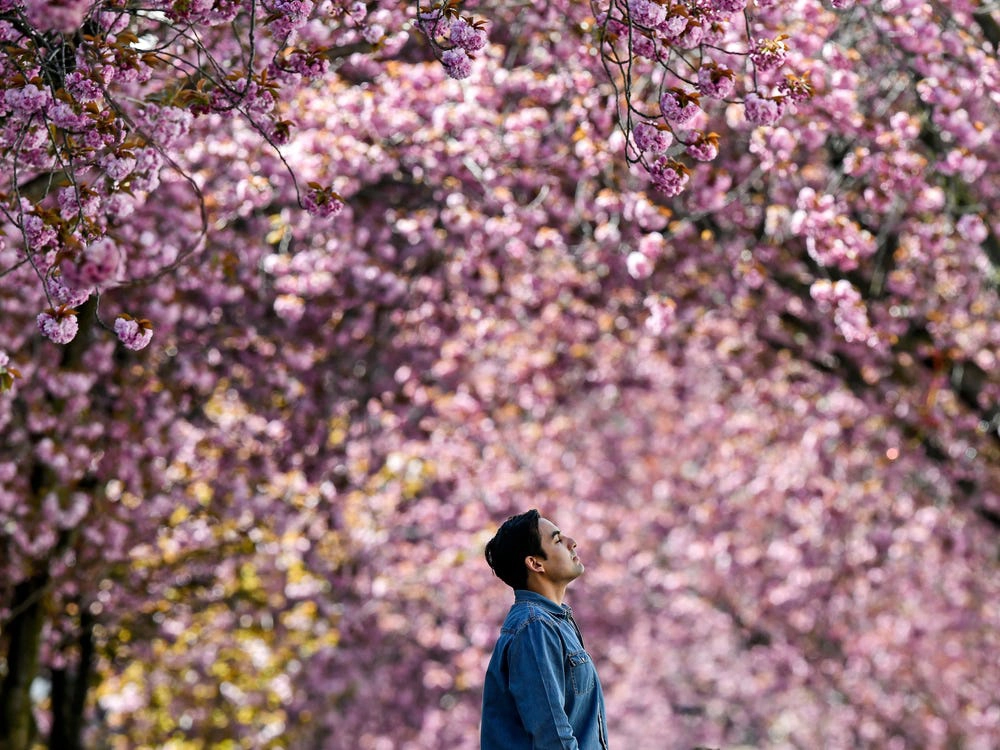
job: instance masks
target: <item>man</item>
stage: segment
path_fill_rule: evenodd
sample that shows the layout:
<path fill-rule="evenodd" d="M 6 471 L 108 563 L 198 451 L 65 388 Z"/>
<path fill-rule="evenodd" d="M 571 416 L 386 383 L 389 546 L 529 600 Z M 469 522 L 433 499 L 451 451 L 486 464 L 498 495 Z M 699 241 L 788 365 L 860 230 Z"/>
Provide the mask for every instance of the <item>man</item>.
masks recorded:
<path fill-rule="evenodd" d="M 535 510 L 509 518 L 486 547 L 486 560 L 496 575 L 514 589 L 515 601 L 505 619 L 487 671 L 484 687 L 480 750 L 608 750 L 604 701 L 601 685 L 569 607 L 562 603 L 568 585 L 585 571 L 576 551 L 577 543 Z"/>

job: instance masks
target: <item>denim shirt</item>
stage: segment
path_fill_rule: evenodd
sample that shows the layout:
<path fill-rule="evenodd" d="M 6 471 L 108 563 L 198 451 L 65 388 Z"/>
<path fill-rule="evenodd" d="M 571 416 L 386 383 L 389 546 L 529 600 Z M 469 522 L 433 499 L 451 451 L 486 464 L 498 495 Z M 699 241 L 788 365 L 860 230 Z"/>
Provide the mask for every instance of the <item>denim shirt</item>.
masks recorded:
<path fill-rule="evenodd" d="M 561 606 L 541 595 L 527 590 L 516 590 L 514 603 L 504 622 L 487 671 L 484 687 L 481 732 L 481 750 L 607 750 L 608 746 L 603 692 L 596 671 L 568 606 Z"/>

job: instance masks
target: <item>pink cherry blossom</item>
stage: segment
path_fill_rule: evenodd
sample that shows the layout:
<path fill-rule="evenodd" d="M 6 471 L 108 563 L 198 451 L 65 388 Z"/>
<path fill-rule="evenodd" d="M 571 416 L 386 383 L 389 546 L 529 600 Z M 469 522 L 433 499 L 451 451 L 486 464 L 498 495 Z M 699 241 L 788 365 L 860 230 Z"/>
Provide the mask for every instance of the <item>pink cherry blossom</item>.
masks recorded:
<path fill-rule="evenodd" d="M 691 157 L 699 161 L 712 161 L 718 156 L 718 135 L 714 133 L 707 134 L 702 134 L 687 144 L 686 151 Z"/>
<path fill-rule="evenodd" d="M 131 156 L 117 156 L 113 154 L 109 154 L 101 159 L 100 165 L 111 179 L 116 180 L 124 180 L 134 169 L 138 160 Z"/>
<path fill-rule="evenodd" d="M 641 252 L 637 251 L 631 251 L 626 258 L 627 267 L 629 275 L 636 279 L 644 279 L 649 277 L 653 271 L 653 265 L 650 260 L 650 258 Z"/>
<path fill-rule="evenodd" d="M 783 37 L 772 39 L 756 39 L 748 56 L 759 71 L 769 71 L 777 68 L 784 64 L 789 51 Z"/>
<path fill-rule="evenodd" d="M 72 288 L 66 285 L 60 276 L 48 276 L 46 283 L 46 289 L 52 300 L 62 306 L 69 308 L 75 308 L 80 306 L 90 297 L 93 292 L 93 287 L 79 288 Z"/>
<path fill-rule="evenodd" d="M 848 342 L 859 341 L 875 347 L 879 341 L 869 322 L 865 306 L 859 292 L 846 280 L 842 279 L 834 282 L 822 278 L 814 282 L 810 288 L 810 295 L 819 306 L 821 311 L 832 312 L 834 322 L 841 334 Z"/>
<path fill-rule="evenodd" d="M 673 135 L 669 130 L 651 122 L 638 122 L 633 129 L 633 135 L 636 145 L 640 150 L 654 154 L 661 153 L 667 150 L 673 141 Z"/>
<path fill-rule="evenodd" d="M 466 18 L 457 18 L 451 23 L 450 30 L 450 39 L 451 43 L 463 49 L 468 53 L 472 53 L 481 49 L 486 45 L 487 39 L 486 33 L 484 30 L 477 28 Z"/>
<path fill-rule="evenodd" d="M 67 90 L 77 102 L 84 105 L 93 102 L 98 101 L 102 96 L 102 91 L 99 85 L 94 81 L 86 77 L 80 71 L 72 71 L 66 75 L 64 82 Z"/>
<path fill-rule="evenodd" d="M 732 71 L 717 64 L 710 62 L 701 66 L 698 71 L 698 84 L 699 92 L 705 96 L 720 99 L 725 99 L 731 95 L 735 87 Z"/>
<path fill-rule="evenodd" d="M 377 44 L 385 37 L 386 31 L 382 25 L 375 23 L 365 25 L 362 31 L 362 37 L 370 44 Z"/>
<path fill-rule="evenodd" d="M 63 34 L 72 34 L 80 27 L 91 6 L 91 0 L 56 0 L 52 2 L 43 2 L 39 0 L 24 0 L 24 15 L 32 26 L 41 31 L 51 31 Z"/>
<path fill-rule="evenodd" d="M 114 242 L 110 238 L 104 237 L 87 246 L 76 260 L 67 260 L 61 265 L 62 277 L 66 284 L 73 289 L 90 289 L 111 280 L 119 269 L 121 252 Z"/>
<path fill-rule="evenodd" d="M 447 73 L 451 78 L 460 79 L 467 78 L 471 73 L 471 61 L 465 49 L 459 48 L 455 48 L 442 53 L 441 61 L 444 66 Z"/>
<path fill-rule="evenodd" d="M 303 199 L 304 208 L 313 216 L 326 217 L 335 216 L 343 210 L 344 203 L 340 195 L 328 189 L 317 186 L 310 186 Z"/>
<path fill-rule="evenodd" d="M 79 326 L 76 316 L 72 314 L 63 313 L 52 310 L 47 310 L 37 315 L 37 325 L 43 335 L 58 344 L 66 344 L 73 340 L 77 334 Z"/>
<path fill-rule="evenodd" d="M 642 26 L 649 27 L 656 27 L 666 19 L 667 14 L 667 10 L 665 6 L 652 0 L 629 0 L 629 11 L 634 22 Z"/>
<path fill-rule="evenodd" d="M 126 348 L 133 350 L 142 350 L 149 344 L 153 333 L 152 327 L 148 325 L 143 321 L 138 321 L 121 315 L 115 320 L 114 327 L 115 334 Z"/>
<path fill-rule="evenodd" d="M 39 249 L 47 247 L 53 244 L 57 239 L 58 235 L 51 225 L 42 217 L 37 215 L 24 215 L 22 227 L 29 246 Z"/>
<path fill-rule="evenodd" d="M 781 98 L 767 97 L 752 92 L 747 95 L 744 103 L 746 120 L 757 125 L 773 125 L 781 118 L 783 106 Z"/>
<path fill-rule="evenodd" d="M 31 116 L 45 109 L 52 102 L 51 93 L 32 83 L 30 83 L 18 88 L 9 88 L 5 90 L 3 100 L 6 107 L 21 116 Z"/>
<path fill-rule="evenodd" d="M 264 0 L 263 5 L 271 14 L 270 19 L 273 32 L 280 37 L 286 36 L 306 23 L 315 3 L 311 0 Z"/>
<path fill-rule="evenodd" d="M 712 0 L 711 3 L 712 7 L 716 10 L 731 14 L 740 12 L 745 9 L 747 2 L 746 0 Z"/>
<path fill-rule="evenodd" d="M 654 260 L 662 256 L 666 247 L 666 239 L 662 233 L 658 232 L 651 232 L 640 237 L 637 250 L 651 260 Z"/>
<path fill-rule="evenodd" d="M 680 163 L 666 157 L 661 157 L 650 166 L 650 176 L 654 186 L 668 196 L 674 196 L 680 194 L 684 189 L 689 179 L 688 170 Z"/>
<path fill-rule="evenodd" d="M 670 331 L 676 321 L 676 304 L 673 300 L 659 296 L 649 296 L 644 302 L 644 307 L 649 311 L 645 323 L 645 329 L 653 336 L 662 336 Z"/>
<path fill-rule="evenodd" d="M 679 124 L 684 124 L 693 118 L 699 111 L 698 94 L 680 89 L 670 89 L 664 93 L 660 100 L 660 106 L 664 117 L 669 121 Z"/>
<path fill-rule="evenodd" d="M 978 215 L 974 214 L 964 214 L 956 223 L 956 229 L 961 236 L 975 243 L 981 243 L 985 241 L 989 235 L 989 230 L 982 218 Z"/>

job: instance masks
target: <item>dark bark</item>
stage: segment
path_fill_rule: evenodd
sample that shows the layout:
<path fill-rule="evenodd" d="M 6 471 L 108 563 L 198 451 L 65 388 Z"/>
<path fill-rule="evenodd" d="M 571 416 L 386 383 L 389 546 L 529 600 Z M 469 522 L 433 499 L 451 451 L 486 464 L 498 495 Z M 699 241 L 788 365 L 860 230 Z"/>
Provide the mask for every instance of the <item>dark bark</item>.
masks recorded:
<path fill-rule="evenodd" d="M 82 737 L 86 699 L 91 680 L 94 660 L 93 619 L 86 611 L 81 617 L 81 630 L 79 638 L 79 661 L 75 670 L 68 669 L 54 670 L 52 674 L 52 685 L 51 698 L 53 714 L 53 721 L 49 741 L 49 750 L 83 750 Z"/>
<path fill-rule="evenodd" d="M 46 617 L 45 605 L 50 579 L 45 562 L 38 562 L 34 571 L 27 572 L 23 580 L 14 585 L 10 608 L 11 616 L 0 634 L 0 654 L 5 652 L 7 671 L 0 683 L 0 750 L 29 750 L 36 740 L 37 731 L 32 712 L 30 688 L 39 673 L 41 636 Z M 81 324 L 79 335 L 62 350 L 61 368 L 65 370 L 79 369 L 84 351 L 92 336 L 93 322 L 96 318 L 96 301 L 92 298 L 80 308 Z M 59 486 L 59 479 L 47 464 L 32 461 L 25 469 L 30 477 L 32 503 L 37 503 L 51 488 Z M 75 533 L 71 532 L 60 536 L 54 556 L 72 544 Z M 77 688 L 85 693 L 70 700 L 85 703 L 87 681 L 86 676 Z M 81 641 L 81 651 L 90 663 L 92 644 Z M 51 399 L 50 407 L 56 415 L 63 410 L 60 399 Z M 90 622 L 83 629 L 89 641 Z"/>
<path fill-rule="evenodd" d="M 0 683 L 0 746 L 6 750 L 28 750 L 32 745 L 36 731 L 31 708 L 30 688 L 38 672 L 40 639 L 44 618 L 43 602 L 48 582 L 48 575 L 37 575 L 17 584 L 14 588 L 12 607 L 13 616 L 6 627 L 4 635 L 7 671 Z"/>
<path fill-rule="evenodd" d="M 973 14 L 974 19 L 986 38 L 992 45 L 995 52 L 1000 46 L 1000 26 L 991 13 L 986 11 L 980 11 Z"/>

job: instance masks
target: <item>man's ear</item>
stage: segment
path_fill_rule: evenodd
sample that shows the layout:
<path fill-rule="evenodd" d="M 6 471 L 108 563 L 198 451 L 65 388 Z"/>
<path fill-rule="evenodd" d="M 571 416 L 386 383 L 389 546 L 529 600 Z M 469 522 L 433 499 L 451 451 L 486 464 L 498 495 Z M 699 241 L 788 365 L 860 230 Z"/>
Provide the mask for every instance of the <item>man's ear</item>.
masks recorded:
<path fill-rule="evenodd" d="M 525 564 L 528 570 L 537 573 L 541 573 L 544 569 L 542 563 L 539 559 L 533 556 L 527 556 L 525 559 Z"/>

